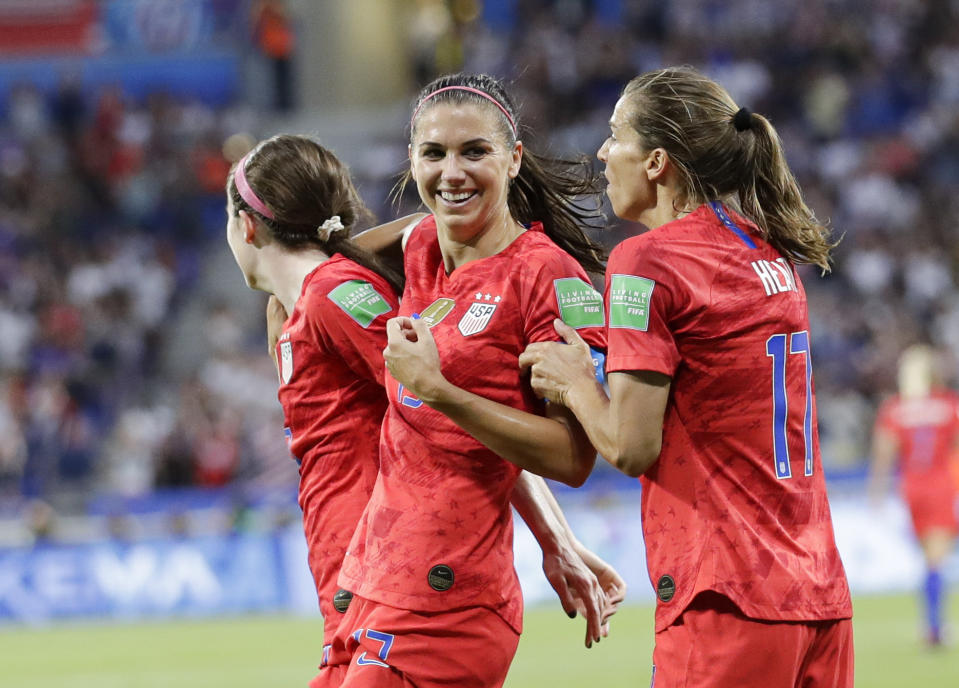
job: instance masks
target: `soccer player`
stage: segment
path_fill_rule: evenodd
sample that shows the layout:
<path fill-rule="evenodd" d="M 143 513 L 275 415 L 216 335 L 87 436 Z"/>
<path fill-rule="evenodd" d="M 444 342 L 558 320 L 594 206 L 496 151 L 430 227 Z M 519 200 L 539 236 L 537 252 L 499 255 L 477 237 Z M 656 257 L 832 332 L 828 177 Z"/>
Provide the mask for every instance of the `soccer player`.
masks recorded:
<path fill-rule="evenodd" d="M 873 445 L 873 459 L 869 482 L 869 495 L 875 503 L 885 495 L 891 474 L 897 462 L 900 466 L 901 490 L 911 515 L 912 523 L 925 559 L 926 571 L 922 592 L 926 613 L 926 640 L 932 647 L 942 644 L 943 612 L 945 605 L 945 588 L 941 569 L 954 544 L 957 532 L 957 492 L 955 462 L 959 432 L 959 395 L 943 387 L 939 379 L 936 353 L 930 347 L 917 345 L 904 350 L 899 363 L 899 393 L 883 402 L 876 418 Z"/>
<path fill-rule="evenodd" d="M 653 681 L 655 688 L 686 686 L 727 688 L 811 686 L 841 688 L 853 686 L 852 611 L 846 577 L 835 543 L 819 451 L 806 298 L 795 265 L 809 263 L 828 270 L 830 245 L 826 231 L 803 202 L 773 126 L 763 117 L 737 105 L 723 88 L 691 68 L 669 68 L 642 74 L 627 84 L 610 120 L 611 133 L 598 152 L 608 183 L 607 194 L 616 216 L 644 224 L 649 231 L 622 242 L 611 254 L 607 268 L 608 395 L 592 378 L 586 346 L 572 329 L 556 323 L 567 344 L 534 344 L 521 357 L 537 393 L 571 408 L 606 461 L 642 482 L 642 521 L 650 579 L 657 595 Z"/>
<path fill-rule="evenodd" d="M 324 619 L 324 655 L 353 595 L 335 584 L 344 553 L 372 491 L 377 472 L 380 427 L 387 404 L 383 381 L 387 318 L 395 314 L 402 278 L 349 239 L 349 231 L 365 210 L 345 167 L 332 153 L 307 137 L 280 135 L 260 143 L 231 170 L 227 185 L 227 239 L 248 286 L 273 294 L 268 307 L 268 324 L 281 383 L 278 395 L 285 414 L 287 439 L 300 468 L 299 496 L 308 548 L 308 557 Z M 513 495 L 514 502 L 544 550 L 544 570 L 569 614 L 581 613 L 587 620 L 588 632 L 597 638 L 609 613 L 603 588 L 622 584 L 616 572 L 577 542 L 541 480 L 526 474 Z M 401 235 L 409 217 L 359 235 L 369 247 Z M 316 681 L 336 686 L 341 676 L 324 665 Z"/>
<path fill-rule="evenodd" d="M 579 485 L 592 468 L 596 453 L 567 410 L 538 400 L 518 373 L 518 356 L 529 342 L 556 338 L 552 319 L 563 316 L 595 346 L 603 346 L 601 299 L 573 254 L 591 269 L 601 269 L 599 249 L 585 236 L 580 222 L 588 216 L 572 204 L 588 184 L 575 167 L 532 157 L 519 138 L 516 109 L 500 84 L 486 75 L 452 75 L 433 82 L 420 93 L 411 121 L 410 174 L 431 214 L 409 235 L 405 255 L 406 284 L 398 317 L 387 323 L 386 382 L 389 398 L 380 447 L 380 474 L 345 559 L 339 582 L 355 595 L 334 642 L 329 661 L 349 667 L 343 686 L 449 686 L 485 688 L 502 685 L 521 631 L 522 597 L 513 565 L 510 496 L 522 473 L 513 462 L 518 457 L 560 457 L 563 466 L 549 475 Z M 598 629 L 591 629 L 591 641 L 599 641 Z"/>

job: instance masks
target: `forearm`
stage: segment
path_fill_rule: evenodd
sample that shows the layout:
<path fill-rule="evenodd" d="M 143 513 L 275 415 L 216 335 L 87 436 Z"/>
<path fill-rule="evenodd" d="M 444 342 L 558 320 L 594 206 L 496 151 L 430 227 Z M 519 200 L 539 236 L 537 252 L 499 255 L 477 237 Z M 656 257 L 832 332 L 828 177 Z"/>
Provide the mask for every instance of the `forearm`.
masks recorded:
<path fill-rule="evenodd" d="M 539 476 L 523 471 L 520 475 L 514 488 L 511 503 L 527 525 L 539 544 L 544 553 L 556 553 L 566 546 L 572 546 L 575 542 L 569 527 L 545 481 Z"/>
<path fill-rule="evenodd" d="M 578 384 L 572 386 L 564 399 L 565 404 L 580 422 L 592 445 L 601 456 L 608 461 L 621 453 L 617 444 L 618 438 L 613 426 L 610 400 L 603 386 L 596 379 L 584 380 Z"/>
<path fill-rule="evenodd" d="M 388 252 L 395 249 L 399 249 L 405 234 L 427 215 L 423 213 L 414 213 L 371 228 L 356 235 L 352 238 L 353 242 L 365 250 L 377 253 Z"/>
<path fill-rule="evenodd" d="M 525 470 L 575 486 L 582 485 L 595 463 L 595 451 L 582 431 L 556 419 L 536 415 L 488 399 L 447 383 L 424 403 L 444 414 L 460 427 L 499 456 Z"/>

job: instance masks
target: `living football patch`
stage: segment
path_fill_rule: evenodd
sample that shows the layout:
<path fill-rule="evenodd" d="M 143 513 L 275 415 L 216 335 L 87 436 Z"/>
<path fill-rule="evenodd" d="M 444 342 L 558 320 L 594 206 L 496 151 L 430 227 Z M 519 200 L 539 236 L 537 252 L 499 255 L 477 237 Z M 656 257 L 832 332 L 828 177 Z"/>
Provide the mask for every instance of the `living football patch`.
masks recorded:
<path fill-rule="evenodd" d="M 616 274 L 611 277 L 609 300 L 609 327 L 614 328 L 623 328 L 647 331 L 649 322 L 649 309 L 650 301 L 655 285 L 654 281 L 646 278 L 630 275 Z"/>
<path fill-rule="evenodd" d="M 561 319 L 568 325 L 576 329 L 587 327 L 601 327 L 605 325 L 602 295 L 583 280 L 578 278 L 562 278 L 554 280 L 554 286 Z"/>
<path fill-rule="evenodd" d="M 329 293 L 328 297 L 360 325 L 366 329 L 377 316 L 389 312 L 391 308 L 384 298 L 377 292 L 370 283 L 360 280 L 350 280 L 339 285 Z"/>

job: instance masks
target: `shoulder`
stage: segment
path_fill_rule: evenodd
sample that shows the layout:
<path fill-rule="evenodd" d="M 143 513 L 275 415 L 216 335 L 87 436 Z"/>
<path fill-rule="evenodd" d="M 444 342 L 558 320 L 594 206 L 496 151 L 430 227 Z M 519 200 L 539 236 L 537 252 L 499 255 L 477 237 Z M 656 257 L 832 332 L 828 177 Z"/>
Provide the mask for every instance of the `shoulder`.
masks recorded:
<path fill-rule="evenodd" d="M 542 230 L 538 223 L 535 224 L 516 241 L 518 251 L 513 251 L 512 260 L 522 267 L 518 268 L 524 272 L 547 273 L 554 274 L 558 277 L 567 276 L 580 276 L 586 279 L 586 272 L 576 259 L 551 240 Z"/>
<path fill-rule="evenodd" d="M 435 217 L 432 215 L 427 215 L 413 227 L 406 241 L 405 248 L 408 252 L 415 250 L 418 245 L 434 243 L 437 237 L 437 231 Z"/>
<path fill-rule="evenodd" d="M 376 272 L 340 255 L 336 255 L 328 261 L 310 277 L 310 282 L 304 291 L 303 298 L 306 313 L 311 319 L 347 316 L 357 322 L 366 320 L 365 315 L 372 312 L 383 313 L 394 309 L 398 299 L 388 282 Z"/>

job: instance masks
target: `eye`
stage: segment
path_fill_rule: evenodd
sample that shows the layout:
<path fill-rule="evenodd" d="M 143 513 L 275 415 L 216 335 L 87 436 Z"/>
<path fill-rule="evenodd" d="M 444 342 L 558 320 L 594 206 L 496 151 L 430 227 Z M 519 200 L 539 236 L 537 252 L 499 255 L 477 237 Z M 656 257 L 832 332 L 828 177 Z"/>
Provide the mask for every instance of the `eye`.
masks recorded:
<path fill-rule="evenodd" d="M 444 151 L 438 148 L 432 147 L 425 149 L 421 151 L 420 155 L 424 158 L 430 160 L 437 160 L 441 159 L 444 155 Z"/>
<path fill-rule="evenodd" d="M 481 158 L 486 155 L 488 151 L 485 147 L 477 146 L 473 146 L 466 149 L 464 153 L 466 156 L 472 159 L 477 159 Z"/>

